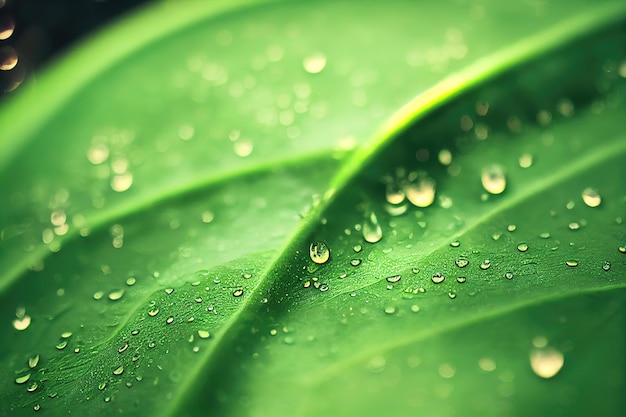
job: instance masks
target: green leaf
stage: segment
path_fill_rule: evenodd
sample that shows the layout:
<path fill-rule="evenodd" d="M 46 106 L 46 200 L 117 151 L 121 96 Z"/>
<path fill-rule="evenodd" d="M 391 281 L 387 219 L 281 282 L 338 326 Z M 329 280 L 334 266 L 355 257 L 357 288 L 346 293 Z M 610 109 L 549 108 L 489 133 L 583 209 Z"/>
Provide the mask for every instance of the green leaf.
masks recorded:
<path fill-rule="evenodd" d="M 453 415 L 623 415 L 624 378 L 624 231 L 626 139 L 621 121 L 625 112 L 624 2 L 471 3 L 446 1 L 431 5 L 393 0 L 389 2 L 240 3 L 231 7 L 190 3 L 184 8 L 161 4 L 106 31 L 61 62 L 0 114 L 7 140 L 1 142 L 0 287 L 7 336 L 0 339 L 0 377 L 7 387 L 0 396 L 0 414 L 99 415 Z M 328 262 L 310 255 L 315 245 L 331 249 Z M 365 237 L 375 217 L 382 239 Z M 490 183 L 480 184 L 485 169 L 494 166 Z M 543 359 L 546 380 L 535 366 Z"/>

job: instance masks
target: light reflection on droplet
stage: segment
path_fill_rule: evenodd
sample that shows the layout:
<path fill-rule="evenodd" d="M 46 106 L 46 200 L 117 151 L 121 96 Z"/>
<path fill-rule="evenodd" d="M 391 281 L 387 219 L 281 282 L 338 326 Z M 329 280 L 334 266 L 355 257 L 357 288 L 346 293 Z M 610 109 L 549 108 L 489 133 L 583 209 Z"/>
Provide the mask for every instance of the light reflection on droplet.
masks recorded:
<path fill-rule="evenodd" d="M 248 156 L 252 153 L 253 149 L 253 142 L 249 140 L 245 139 L 241 139 L 243 140 L 238 140 L 233 143 L 233 148 L 236 155 L 243 158 Z"/>
<path fill-rule="evenodd" d="M 31 317 L 27 315 L 22 316 L 24 317 L 14 319 L 13 322 L 13 326 L 16 330 L 21 331 L 25 330 L 30 326 L 31 322 Z"/>
<path fill-rule="evenodd" d="M 7 71 L 11 70 L 17 65 L 18 61 L 18 57 L 16 51 L 10 46 L 2 46 L 0 49 L 0 70 Z"/>
<path fill-rule="evenodd" d="M 533 157 L 531 154 L 525 153 L 520 156 L 518 161 L 521 168 L 528 168 L 532 166 L 533 162 Z"/>
<path fill-rule="evenodd" d="M 313 74 L 320 73 L 325 67 L 327 63 L 327 59 L 325 55 L 318 52 L 308 56 L 303 59 L 303 66 L 305 70 L 309 73 Z"/>
<path fill-rule="evenodd" d="M 594 208 L 599 206 L 601 203 L 601 197 L 598 192 L 598 191 L 594 189 L 589 187 L 590 188 L 585 188 L 582 193 L 582 198 L 585 204 L 590 207 Z"/>
<path fill-rule="evenodd" d="M 376 214 L 372 210 L 363 222 L 362 229 L 363 238 L 370 243 L 376 243 L 382 239 L 382 231 L 381 227 L 378 222 Z"/>
<path fill-rule="evenodd" d="M 505 191 L 506 185 L 506 180 L 503 166 L 498 165 L 494 164 L 486 167 L 482 170 L 481 181 L 483 186 L 485 190 L 491 194 L 495 195 L 500 194 Z"/>
<path fill-rule="evenodd" d="M 329 260 L 330 256 L 330 250 L 327 245 L 323 242 L 316 242 L 310 244 L 309 251 L 310 258 L 314 263 L 319 264 L 324 264 Z"/>
<path fill-rule="evenodd" d="M 111 187 L 114 191 L 119 192 L 123 192 L 128 190 L 132 186 L 133 182 L 133 175 L 129 173 L 125 173 L 121 175 L 115 175 L 111 180 Z"/>
<path fill-rule="evenodd" d="M 535 374 L 542 378 L 552 378 L 560 371 L 564 364 L 564 355 L 558 350 L 551 347 L 547 347 L 543 348 L 535 348 L 530 351 L 530 361 L 531 367 Z"/>
<path fill-rule="evenodd" d="M 432 178 L 425 177 L 418 178 L 406 184 L 405 188 L 405 192 L 408 199 L 412 204 L 418 207 L 428 207 L 433 203 L 435 196 L 435 182 Z"/>
<path fill-rule="evenodd" d="M 105 144 L 99 143 L 101 144 L 96 144 L 90 147 L 87 152 L 87 157 L 90 163 L 97 165 L 101 164 L 107 160 L 109 156 L 109 148 Z"/>

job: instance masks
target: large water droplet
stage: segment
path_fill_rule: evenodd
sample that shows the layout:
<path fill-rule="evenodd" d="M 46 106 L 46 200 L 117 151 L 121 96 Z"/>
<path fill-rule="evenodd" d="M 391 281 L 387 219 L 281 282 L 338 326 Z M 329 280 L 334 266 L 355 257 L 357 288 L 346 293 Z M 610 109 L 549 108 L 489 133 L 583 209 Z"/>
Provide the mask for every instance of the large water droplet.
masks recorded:
<path fill-rule="evenodd" d="M 404 202 L 405 198 L 405 193 L 403 188 L 395 181 L 392 180 L 387 183 L 386 188 L 386 199 L 388 203 L 394 205 L 398 205 Z"/>
<path fill-rule="evenodd" d="M 319 264 L 324 264 L 329 260 L 330 256 L 330 250 L 327 245 L 323 242 L 316 242 L 310 244 L 309 253 L 311 259 L 314 263 Z"/>
<path fill-rule="evenodd" d="M 560 371 L 564 363 L 564 355 L 558 350 L 551 347 L 547 347 L 543 348 L 535 348 L 531 350 L 530 357 L 530 361 L 531 367 L 535 374 L 542 378 L 552 378 Z"/>
<path fill-rule="evenodd" d="M 31 374 L 29 373 L 15 378 L 15 383 L 18 384 L 23 384 L 29 381 Z"/>
<path fill-rule="evenodd" d="M 235 290 L 232 295 L 235 297 L 241 297 L 244 293 L 244 292 L 243 288 L 239 288 Z"/>
<path fill-rule="evenodd" d="M 525 243 L 521 243 L 517 245 L 517 248 L 519 252 L 527 252 L 529 248 L 528 244 Z"/>
<path fill-rule="evenodd" d="M 13 322 L 13 326 L 16 330 L 21 331 L 25 330 L 26 329 L 30 326 L 31 322 L 31 317 L 27 315 L 22 316 L 24 317 L 14 319 Z"/>
<path fill-rule="evenodd" d="M 116 301 L 122 298 L 125 292 L 126 291 L 122 289 L 120 290 L 116 290 L 109 293 L 108 298 L 112 301 Z"/>
<path fill-rule="evenodd" d="M 574 260 L 569 260 L 564 263 L 569 267 L 574 267 L 578 266 L 578 262 Z"/>
<path fill-rule="evenodd" d="M 592 188 L 585 188 L 582 193 L 582 198 L 585 204 L 590 207 L 598 207 L 601 203 L 601 197 L 598 192 L 598 191 Z"/>
<path fill-rule="evenodd" d="M 113 370 L 113 375 L 114 375 L 118 376 L 123 374 L 124 370 L 124 369 L 123 365 L 121 365 L 119 366 Z"/>
<path fill-rule="evenodd" d="M 443 274 L 439 273 L 434 273 L 431 278 L 433 283 L 438 284 L 442 283 L 445 279 L 445 277 Z"/>
<path fill-rule="evenodd" d="M 210 335 L 209 331 L 203 330 L 198 330 L 198 336 L 202 339 L 207 339 L 211 336 Z"/>
<path fill-rule="evenodd" d="M 505 190 L 506 186 L 506 180 L 504 170 L 502 166 L 495 164 L 486 167 L 482 170 L 481 181 L 483 186 L 485 190 L 491 194 L 495 195 L 500 194 Z"/>
<path fill-rule="evenodd" d="M 400 281 L 401 279 L 401 275 L 394 275 L 386 278 L 386 281 L 392 283 L 396 283 Z"/>
<path fill-rule="evenodd" d="M 367 242 L 372 243 L 376 243 L 382 239 L 382 230 L 379 224 L 375 213 L 372 211 L 365 219 L 362 226 L 362 231 L 363 237 Z"/>
<path fill-rule="evenodd" d="M 412 204 L 418 207 L 428 207 L 433 203 L 435 196 L 435 181 L 429 177 L 419 176 L 414 180 L 408 182 L 405 186 L 405 192 L 408 199 Z"/>
<path fill-rule="evenodd" d="M 34 355 L 28 359 L 28 364 L 29 368 L 33 369 L 34 368 L 37 366 L 40 360 L 40 356 L 38 355 Z"/>
<path fill-rule="evenodd" d="M 320 52 L 309 55 L 303 59 L 303 66 L 305 70 L 309 73 L 313 74 L 320 73 L 325 67 L 327 63 L 327 59 L 325 55 Z"/>

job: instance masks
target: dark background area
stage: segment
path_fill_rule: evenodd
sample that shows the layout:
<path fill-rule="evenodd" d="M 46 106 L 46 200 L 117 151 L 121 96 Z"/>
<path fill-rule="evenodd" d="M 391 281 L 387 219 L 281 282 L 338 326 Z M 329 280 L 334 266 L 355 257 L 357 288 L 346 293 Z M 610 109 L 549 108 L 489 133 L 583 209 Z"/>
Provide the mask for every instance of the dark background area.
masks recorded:
<path fill-rule="evenodd" d="M 152 0 L 0 0 L 0 101 L 5 101 L 10 98 L 22 83 L 34 77 L 50 61 L 87 35 L 100 28 L 122 14 L 126 13 Z M 18 63 L 12 68 L 16 57 Z"/>

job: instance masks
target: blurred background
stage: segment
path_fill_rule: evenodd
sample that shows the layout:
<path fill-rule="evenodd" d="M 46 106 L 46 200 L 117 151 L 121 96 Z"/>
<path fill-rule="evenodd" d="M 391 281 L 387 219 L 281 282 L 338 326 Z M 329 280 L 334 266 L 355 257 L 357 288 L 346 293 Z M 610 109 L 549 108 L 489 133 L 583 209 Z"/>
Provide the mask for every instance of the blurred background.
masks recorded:
<path fill-rule="evenodd" d="M 0 0 L 0 102 L 6 101 L 17 91 L 23 82 L 35 79 L 40 70 L 81 39 L 105 25 L 117 17 L 152 0 Z"/>

